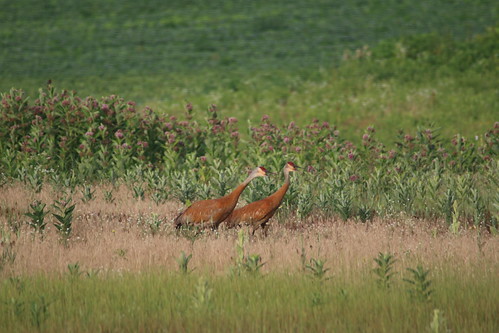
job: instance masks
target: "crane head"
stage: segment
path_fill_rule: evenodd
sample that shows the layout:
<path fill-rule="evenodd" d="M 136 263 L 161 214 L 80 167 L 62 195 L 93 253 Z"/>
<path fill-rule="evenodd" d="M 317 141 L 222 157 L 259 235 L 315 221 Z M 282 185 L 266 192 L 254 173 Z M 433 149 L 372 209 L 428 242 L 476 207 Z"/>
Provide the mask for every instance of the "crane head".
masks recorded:
<path fill-rule="evenodd" d="M 296 171 L 299 167 L 297 166 L 292 162 L 287 162 L 286 167 L 289 171 Z"/>
<path fill-rule="evenodd" d="M 266 176 L 268 172 L 266 168 L 262 166 L 260 166 L 257 168 L 257 172 L 259 176 Z"/>

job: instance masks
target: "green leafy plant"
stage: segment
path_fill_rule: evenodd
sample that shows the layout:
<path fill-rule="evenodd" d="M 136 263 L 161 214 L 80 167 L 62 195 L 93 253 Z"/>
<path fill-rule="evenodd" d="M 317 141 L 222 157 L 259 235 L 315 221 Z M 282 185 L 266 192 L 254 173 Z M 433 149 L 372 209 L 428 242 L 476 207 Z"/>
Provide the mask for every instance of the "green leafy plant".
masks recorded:
<path fill-rule="evenodd" d="M 210 285 L 209 281 L 205 277 L 201 276 L 198 281 L 195 287 L 194 292 L 192 296 L 193 307 L 197 309 L 208 309 L 212 301 L 212 295 L 213 289 Z"/>
<path fill-rule="evenodd" d="M 75 263 L 69 264 L 67 266 L 70 277 L 74 278 L 81 277 L 79 276 L 83 273 L 82 272 L 80 269 L 79 261 Z"/>
<path fill-rule="evenodd" d="M 389 253 L 384 253 L 380 252 L 377 258 L 373 258 L 377 265 L 378 266 L 372 270 L 377 277 L 377 284 L 381 287 L 385 289 L 389 289 L 392 284 L 392 277 L 395 273 L 393 271 L 393 265 L 396 261 L 393 255 Z"/>
<path fill-rule="evenodd" d="M 307 270 L 308 270 L 311 275 L 311 276 L 320 281 L 325 280 L 327 280 L 326 276 L 327 272 L 331 269 L 325 267 L 325 260 L 324 260 L 312 258 L 310 260 L 310 264 L 305 265 Z"/>
<path fill-rule="evenodd" d="M 447 327 L 447 322 L 442 311 L 438 309 L 434 309 L 433 313 L 433 317 L 432 320 L 430 324 L 430 332 L 435 333 L 443 333 L 450 332 L 450 331 Z"/>
<path fill-rule="evenodd" d="M 431 287 L 432 282 L 428 277 L 430 270 L 425 270 L 422 265 L 418 265 L 415 269 L 413 268 L 406 268 L 410 275 L 411 276 L 402 280 L 409 284 L 410 289 L 407 290 L 412 298 L 421 301 L 426 302 L 430 301 L 433 291 Z"/>
<path fill-rule="evenodd" d="M 178 263 L 179 271 L 184 274 L 186 274 L 191 272 L 193 271 L 188 269 L 188 265 L 190 261 L 192 258 L 192 254 L 190 254 L 187 256 L 184 251 L 182 251 L 180 257 L 176 259 L 177 263 Z"/>
<path fill-rule="evenodd" d="M 82 189 L 81 191 L 82 195 L 82 202 L 86 203 L 94 199 L 95 197 L 95 190 L 96 189 L 92 190 L 92 186 L 90 185 L 85 184 Z"/>
<path fill-rule="evenodd" d="M 38 329 L 40 329 L 43 323 L 44 323 L 48 316 L 49 312 L 48 313 L 48 308 L 50 304 L 45 298 L 44 296 L 39 296 L 38 300 L 36 301 L 31 301 L 30 307 L 31 319 L 32 324 Z"/>
<path fill-rule="evenodd" d="M 72 230 L 73 214 L 76 204 L 71 205 L 71 199 L 63 199 L 57 200 L 53 206 L 60 214 L 53 214 L 57 221 L 53 224 L 65 240 L 66 239 L 69 238 Z"/>
<path fill-rule="evenodd" d="M 45 217 L 49 212 L 45 210 L 46 204 L 39 201 L 35 201 L 29 205 L 32 211 L 24 214 L 31 219 L 28 223 L 29 226 L 33 228 L 35 232 L 42 233 L 44 232 L 46 226 Z"/>

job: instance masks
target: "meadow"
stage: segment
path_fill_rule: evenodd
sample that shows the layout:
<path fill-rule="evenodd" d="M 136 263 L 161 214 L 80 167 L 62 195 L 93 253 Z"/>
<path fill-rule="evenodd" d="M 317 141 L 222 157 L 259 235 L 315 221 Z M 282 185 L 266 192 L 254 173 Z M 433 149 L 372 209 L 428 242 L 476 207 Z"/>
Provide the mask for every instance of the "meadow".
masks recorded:
<path fill-rule="evenodd" d="M 87 1 L 84 6 L 58 0 L 44 3 L 25 0 L 1 3 L 0 22 L 0 332 L 59 331 L 176 331 L 499 332 L 499 294 L 496 287 L 499 274 L 499 101 L 497 97 L 499 37 L 496 2 L 477 0 L 465 2 L 361 1 L 253 2 L 151 1 L 138 4 L 131 1 Z M 172 220 L 194 201 L 224 196 L 244 180 L 253 167 L 263 165 L 273 174 L 253 180 L 239 198 L 239 206 L 267 197 L 283 184 L 282 168 L 290 160 L 302 168 L 291 176 L 291 186 L 271 223 L 268 237 L 259 232 L 251 237 L 247 228 L 209 230 L 192 227 L 175 230 Z"/>

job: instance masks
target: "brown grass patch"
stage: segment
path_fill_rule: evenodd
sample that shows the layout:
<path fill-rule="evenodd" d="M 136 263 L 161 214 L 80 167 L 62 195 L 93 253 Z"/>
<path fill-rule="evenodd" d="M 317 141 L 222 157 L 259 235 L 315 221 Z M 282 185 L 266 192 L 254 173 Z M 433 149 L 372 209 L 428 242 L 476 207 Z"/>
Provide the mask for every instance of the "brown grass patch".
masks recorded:
<path fill-rule="evenodd" d="M 10 275 L 61 272 L 67 272 L 67 265 L 78 262 L 83 270 L 96 269 L 104 271 L 129 271 L 136 272 L 159 268 L 169 270 L 177 270 L 176 260 L 182 251 L 193 255 L 190 267 L 214 273 L 226 273 L 234 262 L 237 230 L 221 230 L 217 232 L 207 232 L 193 240 L 177 234 L 172 226 L 172 220 L 183 207 L 176 201 L 157 206 L 152 200 L 137 201 L 125 187 L 120 187 L 114 191 L 115 203 L 106 203 L 103 197 L 104 186 L 97 187 L 95 199 L 87 203 L 80 202 L 81 194 L 77 191 L 72 198 L 76 204 L 73 233 L 67 245 L 63 244 L 53 225 L 54 219 L 50 213 L 46 218 L 48 222 L 45 236 L 34 235 L 25 222 L 29 219 L 22 214 L 28 211 L 29 203 L 36 199 L 46 203 L 48 209 L 60 193 L 51 189 L 45 189 L 38 195 L 19 185 L 0 188 L 0 224 L 3 228 L 4 239 L 9 233 L 13 251 L 16 255 L 14 262 L 6 264 L 1 275 Z M 250 239 L 246 247 L 248 253 L 260 254 L 265 264 L 263 271 L 293 272 L 301 269 L 301 254 L 303 250 L 308 258 L 319 258 L 327 260 L 327 267 L 332 269 L 333 274 L 341 272 L 345 277 L 353 277 L 356 272 L 374 267 L 373 258 L 380 252 L 394 253 L 400 267 L 412 267 L 419 263 L 435 270 L 458 266 L 472 272 L 478 268 L 498 270 L 499 254 L 499 238 L 474 229 L 462 230 L 458 236 L 448 232 L 444 222 L 427 221 L 404 217 L 385 219 L 377 219 L 367 224 L 351 221 L 346 222 L 333 218 L 310 217 L 305 221 L 294 221 L 277 224 L 275 220 L 266 239 L 259 235 Z M 161 218 L 162 222 L 159 232 L 153 235 L 148 223 Z M 21 226 L 17 235 L 8 231 L 9 227 L 16 224 Z"/>

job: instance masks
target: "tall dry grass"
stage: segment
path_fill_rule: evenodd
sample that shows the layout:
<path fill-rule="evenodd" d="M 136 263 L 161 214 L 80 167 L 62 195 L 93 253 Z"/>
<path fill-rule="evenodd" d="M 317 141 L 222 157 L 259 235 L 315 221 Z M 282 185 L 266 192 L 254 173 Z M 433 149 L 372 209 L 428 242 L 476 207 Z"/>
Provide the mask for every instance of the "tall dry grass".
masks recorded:
<path fill-rule="evenodd" d="M 115 201 L 110 203 L 105 202 L 103 192 L 111 188 L 104 185 L 96 187 L 95 198 L 87 203 L 82 203 L 79 189 L 72 195 L 76 205 L 72 236 L 65 245 L 52 224 L 55 220 L 51 214 L 47 215 L 48 227 L 43 237 L 34 233 L 26 223 L 28 217 L 24 216 L 33 200 L 40 200 L 49 206 L 61 195 L 61 191 L 47 186 L 37 195 L 20 184 L 0 188 L 0 223 L 3 227 L 3 235 L 10 235 L 13 250 L 16 256 L 14 261 L 6 265 L 0 274 L 6 276 L 42 273 L 66 273 L 68 264 L 78 263 L 84 270 L 119 271 L 137 272 L 156 269 L 177 270 L 176 260 L 182 252 L 193 254 L 189 265 L 199 271 L 218 274 L 226 273 L 234 262 L 237 230 L 222 230 L 193 237 L 176 233 L 171 222 L 183 207 L 180 203 L 174 202 L 158 205 L 148 199 L 141 201 L 134 198 L 124 185 L 113 190 Z M 377 219 L 365 224 L 353 220 L 345 222 L 338 219 L 313 216 L 303 221 L 290 220 L 279 223 L 274 220 L 268 237 L 257 236 L 250 238 L 246 246 L 247 253 L 260 254 L 264 263 L 263 272 L 296 272 L 302 268 L 303 259 L 318 258 L 325 260 L 333 275 L 337 274 L 349 279 L 355 279 L 357 272 L 371 269 L 374 265 L 373 258 L 380 252 L 394 253 L 399 267 L 412 267 L 420 263 L 436 272 L 452 267 L 473 275 L 479 270 L 499 271 L 499 238 L 474 229 L 463 230 L 457 235 L 451 234 L 443 221 L 416 220 L 410 217 L 395 217 L 388 219 Z M 162 219 L 161 228 L 153 235 L 148 223 Z M 16 235 L 8 229 L 14 225 L 21 226 Z"/>

